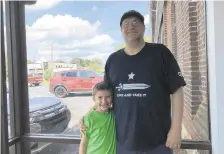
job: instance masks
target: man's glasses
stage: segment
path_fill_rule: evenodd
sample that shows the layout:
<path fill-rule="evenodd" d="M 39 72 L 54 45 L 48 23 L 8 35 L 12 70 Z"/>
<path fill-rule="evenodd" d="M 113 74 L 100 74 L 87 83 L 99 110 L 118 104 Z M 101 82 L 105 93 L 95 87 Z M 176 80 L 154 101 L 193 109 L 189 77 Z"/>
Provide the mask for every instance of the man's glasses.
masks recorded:
<path fill-rule="evenodd" d="M 122 27 L 124 28 L 128 28 L 131 24 L 133 27 L 136 27 L 142 23 L 140 20 L 134 20 L 132 21 L 126 21 L 122 23 Z"/>

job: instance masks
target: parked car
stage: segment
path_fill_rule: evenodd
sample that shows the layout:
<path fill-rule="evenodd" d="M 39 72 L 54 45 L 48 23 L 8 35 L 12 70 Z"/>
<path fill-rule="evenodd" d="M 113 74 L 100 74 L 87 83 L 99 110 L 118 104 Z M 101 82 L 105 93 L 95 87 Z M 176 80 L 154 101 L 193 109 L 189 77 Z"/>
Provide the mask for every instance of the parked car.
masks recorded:
<path fill-rule="evenodd" d="M 75 70 L 70 70 L 64 71 L 54 72 L 50 80 L 49 88 L 50 92 L 55 94 L 57 97 L 62 98 L 66 97 L 69 93 L 78 92 L 90 92 L 94 86 L 94 85 L 103 80 L 103 75 L 100 74 L 92 70 L 88 69 L 73 69 Z"/>
<path fill-rule="evenodd" d="M 39 86 L 41 82 L 42 84 L 43 81 L 43 76 L 39 74 L 28 74 L 28 85 L 31 86 Z"/>
<path fill-rule="evenodd" d="M 31 97 L 29 100 L 29 108 L 30 128 L 30 132 L 34 134 L 63 134 L 67 132 L 69 123 L 71 118 L 71 115 L 70 111 L 65 104 L 60 101 L 57 97 L 53 96 L 45 96 L 43 97 Z M 51 143 L 39 143 L 32 142 L 30 146 L 31 146 L 31 154 L 36 154 L 51 144 Z M 10 116 L 8 116 L 9 118 L 9 137 L 11 137 L 10 124 Z M 8 106 L 8 113 L 10 114 L 10 107 Z M 8 94 L 8 104 L 9 106 L 9 103 L 10 99 Z"/>

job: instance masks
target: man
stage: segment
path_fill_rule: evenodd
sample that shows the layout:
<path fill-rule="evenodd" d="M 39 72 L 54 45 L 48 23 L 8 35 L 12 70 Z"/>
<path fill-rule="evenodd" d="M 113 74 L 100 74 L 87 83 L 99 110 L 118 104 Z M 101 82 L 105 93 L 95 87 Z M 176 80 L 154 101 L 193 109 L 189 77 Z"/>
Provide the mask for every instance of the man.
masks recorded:
<path fill-rule="evenodd" d="M 122 15 L 120 22 L 121 31 L 126 45 L 125 49 L 122 49 L 110 55 L 106 63 L 105 70 L 105 81 L 109 82 L 114 88 L 114 110 L 116 126 L 117 154 L 172 154 L 172 149 L 180 148 L 181 136 L 181 127 L 183 112 L 183 87 L 186 84 L 184 80 L 179 67 L 174 57 L 167 47 L 161 44 L 145 43 L 144 38 L 143 40 L 145 29 L 144 18 L 138 11 L 131 10 Z M 172 115 L 171 112 L 171 104 L 170 95 L 172 98 Z"/>

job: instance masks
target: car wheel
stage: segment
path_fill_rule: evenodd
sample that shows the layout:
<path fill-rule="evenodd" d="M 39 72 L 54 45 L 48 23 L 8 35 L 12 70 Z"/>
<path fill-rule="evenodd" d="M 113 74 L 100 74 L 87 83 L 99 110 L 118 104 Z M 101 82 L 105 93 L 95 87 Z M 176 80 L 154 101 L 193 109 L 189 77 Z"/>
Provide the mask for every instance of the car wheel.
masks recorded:
<path fill-rule="evenodd" d="M 39 86 L 40 84 L 39 83 L 35 83 L 35 86 Z"/>
<path fill-rule="evenodd" d="M 62 98 L 66 97 L 67 96 L 67 92 L 66 88 L 62 86 L 59 86 L 55 88 L 54 92 L 57 97 Z"/>

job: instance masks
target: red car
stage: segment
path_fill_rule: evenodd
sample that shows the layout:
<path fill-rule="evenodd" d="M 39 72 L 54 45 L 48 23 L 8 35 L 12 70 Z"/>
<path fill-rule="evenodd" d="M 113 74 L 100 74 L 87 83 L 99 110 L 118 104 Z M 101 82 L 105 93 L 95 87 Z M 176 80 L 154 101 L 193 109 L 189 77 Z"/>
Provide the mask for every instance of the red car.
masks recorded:
<path fill-rule="evenodd" d="M 43 81 L 43 76 L 38 74 L 28 74 L 28 85 L 31 86 L 39 86 L 41 82 L 42 84 Z"/>
<path fill-rule="evenodd" d="M 69 70 L 57 72 L 54 72 L 50 80 L 49 88 L 51 93 L 54 93 L 57 97 L 62 98 L 66 97 L 69 93 L 78 92 L 90 92 L 96 83 L 103 81 L 103 75 L 100 74 L 92 70 L 86 69 L 77 69 L 73 70 Z"/>

